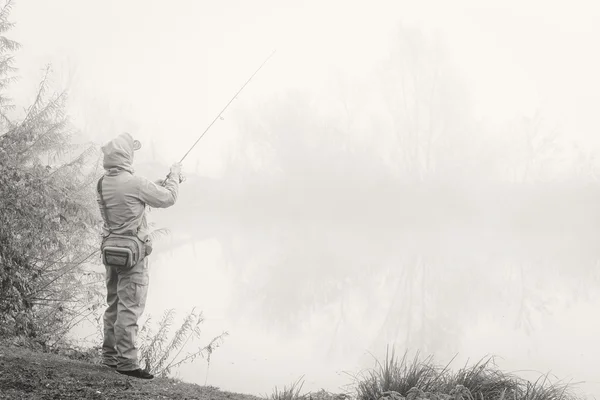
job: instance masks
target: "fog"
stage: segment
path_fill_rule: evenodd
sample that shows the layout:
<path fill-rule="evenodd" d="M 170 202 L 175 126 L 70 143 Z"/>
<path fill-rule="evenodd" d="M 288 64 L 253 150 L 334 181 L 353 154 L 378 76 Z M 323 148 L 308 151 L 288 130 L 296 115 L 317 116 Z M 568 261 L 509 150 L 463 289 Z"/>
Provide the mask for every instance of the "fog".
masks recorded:
<path fill-rule="evenodd" d="M 13 38 L 24 45 L 15 58 L 22 78 L 13 91 L 15 99 L 28 99 L 45 63 L 53 63 L 55 87 L 69 89 L 69 110 L 82 138 L 100 144 L 126 129 L 145 146 L 136 156 L 136 173 L 156 180 L 186 151 L 261 62 L 276 48 L 277 52 L 184 161 L 185 181 L 175 207 L 150 212 L 155 226 L 171 232 L 159 240 L 151 260 L 151 282 L 146 314 L 158 315 L 172 307 L 182 316 L 194 306 L 204 312 L 206 340 L 226 330 L 230 334 L 213 354 L 209 371 L 203 359 L 176 371 L 183 379 L 241 392 L 263 394 L 304 377 L 306 390 L 335 390 L 350 381 L 348 374 L 373 365 L 373 356 L 382 357 L 387 346 L 433 356 L 444 365 L 456 355 L 455 366 L 497 354 L 499 366 L 531 378 L 548 372 L 565 381 L 584 382 L 579 387 L 585 394 L 600 396 L 600 380 L 595 369 L 600 353 L 598 344 L 600 196 L 598 181 L 600 62 L 597 48 L 599 8 L 592 2 L 442 1 L 252 1 L 109 1 L 94 3 L 71 0 L 17 2 Z"/>

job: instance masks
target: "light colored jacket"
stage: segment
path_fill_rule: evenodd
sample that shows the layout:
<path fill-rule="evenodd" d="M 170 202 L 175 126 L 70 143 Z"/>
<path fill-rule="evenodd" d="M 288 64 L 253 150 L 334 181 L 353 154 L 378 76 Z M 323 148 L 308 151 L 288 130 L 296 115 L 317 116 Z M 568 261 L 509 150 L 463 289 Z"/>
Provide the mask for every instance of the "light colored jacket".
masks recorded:
<path fill-rule="evenodd" d="M 142 241 L 149 239 L 149 230 L 146 218 L 146 206 L 157 208 L 166 208 L 175 204 L 178 196 L 179 182 L 174 178 L 168 178 L 162 187 L 147 179 L 135 175 L 132 166 L 134 155 L 133 137 L 127 133 L 123 133 L 102 147 L 104 156 L 103 165 L 106 171 L 102 181 L 102 195 L 107 208 L 106 214 L 98 193 L 97 197 L 104 223 L 102 235 L 107 236 L 109 232 L 107 224 L 107 215 L 112 232 L 118 234 L 137 234 Z"/>

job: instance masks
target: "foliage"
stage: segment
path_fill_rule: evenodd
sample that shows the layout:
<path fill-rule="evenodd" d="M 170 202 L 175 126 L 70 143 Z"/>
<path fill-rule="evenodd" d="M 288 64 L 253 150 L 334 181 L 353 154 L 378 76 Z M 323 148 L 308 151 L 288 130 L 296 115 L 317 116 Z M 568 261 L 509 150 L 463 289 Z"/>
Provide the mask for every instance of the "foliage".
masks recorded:
<path fill-rule="evenodd" d="M 419 360 L 418 353 L 412 361 L 407 360 L 407 353 L 400 359 L 395 356 L 393 349 L 390 355 L 389 348 L 383 363 L 377 362 L 376 368 L 364 372 L 354 377 L 357 400 L 377 400 L 387 393 L 396 392 L 405 399 L 472 400 L 500 400 L 504 399 L 525 400 L 568 400 L 577 398 L 570 390 L 571 386 L 560 382 L 552 382 L 547 374 L 543 375 L 534 382 L 527 381 L 515 375 L 497 369 L 492 358 L 483 359 L 471 366 L 466 366 L 453 373 L 449 368 L 449 364 L 443 367 L 434 364 L 432 359 Z"/>
<path fill-rule="evenodd" d="M 183 364 L 192 362 L 200 357 L 206 359 L 209 366 L 213 351 L 220 346 L 228 333 L 226 332 L 210 340 L 208 344 L 198 346 L 194 351 L 182 354 L 187 345 L 192 343 L 201 336 L 201 325 L 204 320 L 202 313 L 196 314 L 195 308 L 191 310 L 184 319 L 181 325 L 169 339 L 169 334 L 175 315 L 174 309 L 168 309 L 163 315 L 158 324 L 158 328 L 155 333 L 151 327 L 152 317 L 148 316 L 141 328 L 138 338 L 138 346 L 140 350 L 140 358 L 145 365 L 145 370 L 152 371 L 155 375 L 167 377 L 172 370 Z"/>
<path fill-rule="evenodd" d="M 393 349 L 390 355 L 389 349 L 383 364 L 377 361 L 377 367 L 367 372 L 365 377 L 356 382 L 357 390 L 360 394 L 361 399 L 377 398 L 384 392 L 393 391 L 406 394 L 412 387 L 417 387 L 425 391 L 432 391 L 439 382 L 440 376 L 439 371 L 430 367 L 429 363 L 418 363 L 418 354 L 412 363 L 407 362 L 406 353 L 400 361 L 396 357 Z"/>
<path fill-rule="evenodd" d="M 321 392 L 301 394 L 303 383 L 302 378 L 280 391 L 276 387 L 273 394 L 263 397 L 269 400 L 308 400 L 327 399 L 386 400 L 500 400 L 573 400 L 578 398 L 571 390 L 570 385 L 550 381 L 548 374 L 540 376 L 536 381 L 531 382 L 497 369 L 492 357 L 483 359 L 471 366 L 465 366 L 454 372 L 449 367 L 451 362 L 443 367 L 435 364 L 432 356 L 420 361 L 418 352 L 411 361 L 406 351 L 400 359 L 396 356 L 395 351 L 388 348 L 383 362 L 376 360 L 376 366 L 352 377 L 353 381 L 349 386 L 350 392 L 336 394 Z"/>
<path fill-rule="evenodd" d="M 303 377 L 301 377 L 289 387 L 284 386 L 284 387 L 281 391 L 275 386 L 274 392 L 269 396 L 264 396 L 265 399 L 272 400 L 305 400 L 307 397 L 304 395 L 300 395 L 304 383 L 302 380 Z"/>
<path fill-rule="evenodd" d="M 7 335 L 23 334 L 51 344 L 63 340 L 69 329 L 80 321 L 89 317 L 99 305 L 100 294 L 95 285 L 102 280 L 99 275 L 85 268 L 97 260 L 95 229 L 99 221 L 93 191 L 88 190 L 98 174 L 99 154 L 93 145 L 73 145 L 74 130 L 65 114 L 66 93 L 50 93 L 50 66 L 46 69 L 33 102 L 22 115 L 16 112 L 6 96 L 7 83 L 15 79 L 10 75 L 13 71 L 11 52 L 17 50 L 20 45 L 0 35 L 0 113 L 1 117 L 0 155 L 0 333 Z M 12 4 L 10 0 L 0 12 L 0 32 L 5 33 L 13 25 L 7 20 Z"/>

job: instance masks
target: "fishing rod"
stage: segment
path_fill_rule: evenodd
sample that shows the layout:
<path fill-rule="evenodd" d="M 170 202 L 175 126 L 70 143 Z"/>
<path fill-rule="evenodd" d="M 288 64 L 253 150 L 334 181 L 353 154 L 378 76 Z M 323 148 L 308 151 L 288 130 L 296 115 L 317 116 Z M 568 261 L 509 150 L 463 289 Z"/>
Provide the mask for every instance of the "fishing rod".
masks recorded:
<path fill-rule="evenodd" d="M 182 162 L 202 138 L 209 130 L 215 122 L 219 119 L 229 106 L 232 103 L 245 87 L 262 68 L 273 55 L 275 54 L 276 50 L 274 50 L 263 62 L 231 99 L 215 118 L 208 126 L 205 130 L 184 155 L 179 162 L 180 163 Z"/>
<path fill-rule="evenodd" d="M 257 69 L 228 102 L 225 106 L 214 119 L 207 127 L 204 131 L 188 150 L 181 159 L 178 163 L 182 163 L 187 156 L 218 119 L 222 117 L 222 114 L 226 111 L 229 106 L 237 97 L 245 87 L 262 68 L 273 55 L 275 54 L 276 50 L 273 51 L 263 62 Z M 166 179 L 162 181 L 161 186 L 164 186 L 166 182 Z M 171 175 L 169 174 L 171 173 L 167 174 L 167 178 Z"/>

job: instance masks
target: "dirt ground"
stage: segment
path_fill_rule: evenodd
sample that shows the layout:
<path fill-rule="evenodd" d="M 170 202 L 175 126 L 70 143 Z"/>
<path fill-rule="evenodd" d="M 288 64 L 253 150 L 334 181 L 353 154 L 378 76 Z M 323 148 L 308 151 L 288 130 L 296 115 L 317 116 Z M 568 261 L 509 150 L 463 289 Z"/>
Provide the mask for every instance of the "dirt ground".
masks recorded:
<path fill-rule="evenodd" d="M 0 350 L 0 399 L 20 400 L 25 399 L 93 399 L 97 400 L 110 399 L 176 399 L 180 400 L 203 399 L 219 400 L 223 399 L 240 400 L 255 400 L 260 398 L 254 396 L 221 391 L 217 388 L 185 383 L 172 379 L 156 378 L 148 382 L 123 376 L 107 367 L 70 359 L 66 357 L 54 354 L 37 352 L 22 347 L 2 346 Z"/>

